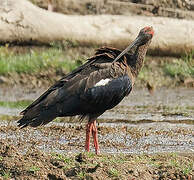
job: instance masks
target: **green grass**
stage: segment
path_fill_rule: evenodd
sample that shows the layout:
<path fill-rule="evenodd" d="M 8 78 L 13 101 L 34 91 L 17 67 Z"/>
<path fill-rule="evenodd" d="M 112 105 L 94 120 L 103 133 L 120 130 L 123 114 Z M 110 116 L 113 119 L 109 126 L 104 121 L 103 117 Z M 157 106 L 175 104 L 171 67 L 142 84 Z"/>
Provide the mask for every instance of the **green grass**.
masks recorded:
<path fill-rule="evenodd" d="M 0 173 L 0 177 L 2 177 L 4 179 L 10 179 L 11 175 L 11 173 L 9 172 L 2 171 L 4 172 Z"/>
<path fill-rule="evenodd" d="M 7 115 L 0 115 L 0 121 L 5 121 L 9 122 L 13 120 L 15 121 L 15 120 L 19 118 L 17 116 Z"/>
<path fill-rule="evenodd" d="M 194 77 L 194 51 L 190 52 L 192 53 L 187 54 L 187 53 L 180 59 L 174 59 L 172 63 L 166 63 L 164 66 L 164 71 L 166 74 L 176 78 L 177 77 L 185 78 L 188 77 Z"/>
<path fill-rule="evenodd" d="M 94 54 L 94 47 L 89 47 L 87 48 L 81 47 L 75 42 L 58 43 L 54 42 L 56 43 L 51 43 L 49 48 L 43 47 L 39 47 L 26 48 L 21 51 L 21 47 L 17 47 L 14 50 L 12 47 L 4 46 L 0 47 L 0 75 L 11 75 L 11 78 L 19 78 L 14 73 L 23 74 L 28 74 L 32 76 L 36 75 L 36 74 L 45 72 L 46 77 L 50 72 L 60 75 L 61 74 L 57 72 L 62 72 L 62 74 L 70 72 L 82 64 L 86 59 Z M 175 58 L 151 57 L 147 57 L 145 64 L 138 76 L 136 84 L 142 84 L 146 85 L 147 82 L 155 87 L 160 86 L 178 85 L 186 79 L 194 78 L 194 51 L 186 54 L 179 59 Z"/>
<path fill-rule="evenodd" d="M 88 158 L 92 158 L 96 156 L 96 154 L 92 152 L 85 152 L 85 153 Z"/>
<path fill-rule="evenodd" d="M 78 173 L 77 176 L 78 178 L 83 179 L 85 178 L 86 174 L 82 171 Z"/>
<path fill-rule="evenodd" d="M 169 161 L 169 165 L 173 168 L 178 169 L 176 170 L 181 170 L 184 175 L 187 175 L 191 173 L 192 172 L 193 164 L 192 162 L 185 162 L 187 161 L 183 162 L 179 162 L 181 161 L 179 160 L 175 157 L 171 157 L 173 158 Z"/>
<path fill-rule="evenodd" d="M 0 105 L 1 107 L 12 108 L 24 108 L 26 107 L 31 103 L 33 102 L 29 100 L 22 100 L 20 101 L 0 101 Z"/>
<path fill-rule="evenodd" d="M 117 169 L 113 168 L 111 168 L 111 170 L 110 168 L 108 172 L 109 176 L 114 177 L 118 177 L 119 175 L 119 173 Z"/>
<path fill-rule="evenodd" d="M 139 73 L 138 78 L 141 80 L 146 81 L 150 79 L 150 75 L 151 76 L 149 67 L 146 66 L 145 65 Z"/>
<path fill-rule="evenodd" d="M 28 171 L 32 173 L 35 173 L 40 170 L 40 168 L 36 166 L 33 166 L 29 168 Z"/>
<path fill-rule="evenodd" d="M 61 154 L 52 153 L 52 156 L 55 157 L 56 160 L 59 160 L 65 162 L 66 164 L 70 164 L 74 161 L 73 160 L 72 158 L 65 155 Z"/>
<path fill-rule="evenodd" d="M 175 159 L 171 159 L 173 160 L 170 160 L 169 164 L 173 167 L 178 168 L 180 166 L 178 161 Z"/>
<path fill-rule="evenodd" d="M 47 69 L 52 68 L 56 70 L 63 70 L 67 72 L 71 71 L 77 67 L 78 66 L 82 64 L 82 59 L 72 60 L 70 58 L 66 57 L 65 56 L 62 48 L 52 48 L 46 49 L 43 51 L 35 51 L 31 50 L 30 53 L 18 54 L 14 53 L 7 48 L 9 47 L 0 47 L 0 75 L 5 75 L 9 73 L 36 73 Z"/>
<path fill-rule="evenodd" d="M 187 165 L 182 167 L 182 171 L 184 175 L 187 175 L 191 173 L 192 171 L 193 163 L 191 163 Z"/>

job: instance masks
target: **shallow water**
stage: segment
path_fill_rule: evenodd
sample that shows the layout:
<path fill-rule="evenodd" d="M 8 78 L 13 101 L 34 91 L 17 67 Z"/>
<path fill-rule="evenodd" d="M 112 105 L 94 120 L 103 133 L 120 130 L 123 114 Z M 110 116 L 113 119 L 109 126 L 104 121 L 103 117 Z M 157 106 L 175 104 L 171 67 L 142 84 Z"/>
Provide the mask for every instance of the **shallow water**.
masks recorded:
<path fill-rule="evenodd" d="M 145 153 L 168 152 L 194 152 L 194 89 L 184 89 L 186 88 L 170 89 L 163 88 L 155 91 L 154 95 L 152 96 L 144 89 L 139 90 L 137 89 L 132 92 L 130 96 L 126 98 L 116 107 L 100 116 L 98 122 L 100 148 L 102 153 Z M 15 144 L 23 153 L 27 147 L 35 147 L 50 152 L 78 152 L 84 150 L 85 134 L 85 123 L 58 123 L 54 122 L 42 127 L 35 129 L 31 128 L 21 129 L 16 128 L 16 122 L 11 122 L 1 121 L 0 126 L 0 138 L 6 140 L 12 144 Z M 8 96 L 8 92 L 0 93 L 0 101 L 8 101 L 31 100 L 36 98 L 42 91 L 41 89 L 37 94 L 35 91 L 26 93 L 18 92 L 14 95 L 14 89 L 10 97 Z M 4 107 L 0 107 L 0 115 L 17 116 L 22 109 Z M 92 152 L 94 148 L 91 146 Z"/>

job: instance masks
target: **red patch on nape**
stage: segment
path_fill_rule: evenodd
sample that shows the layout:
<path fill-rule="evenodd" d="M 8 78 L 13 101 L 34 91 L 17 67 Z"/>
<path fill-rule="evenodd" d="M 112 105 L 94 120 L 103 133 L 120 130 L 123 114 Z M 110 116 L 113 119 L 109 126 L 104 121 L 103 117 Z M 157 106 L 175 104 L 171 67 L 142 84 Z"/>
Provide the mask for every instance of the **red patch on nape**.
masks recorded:
<path fill-rule="evenodd" d="M 148 27 L 144 27 L 144 32 L 148 34 L 151 34 L 153 36 L 154 35 L 154 31 L 152 25 L 151 27 L 147 26 Z"/>

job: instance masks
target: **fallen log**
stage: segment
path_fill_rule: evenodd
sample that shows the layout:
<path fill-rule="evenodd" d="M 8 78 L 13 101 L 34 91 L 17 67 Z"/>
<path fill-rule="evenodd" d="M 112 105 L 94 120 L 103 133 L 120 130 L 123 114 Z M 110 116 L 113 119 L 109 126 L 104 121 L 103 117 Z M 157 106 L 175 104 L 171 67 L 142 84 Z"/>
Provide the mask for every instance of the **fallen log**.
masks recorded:
<path fill-rule="evenodd" d="M 194 20 L 187 20 L 173 19 L 161 17 L 126 16 L 102 15 L 92 16 L 64 15 L 48 11 L 35 6 L 27 0 L 0 0 L 0 43 L 3 44 L 7 43 L 20 44 L 49 44 L 56 41 L 69 41 L 78 42 L 81 46 L 88 45 L 86 46 L 95 45 L 101 46 L 104 45 L 108 45 L 120 48 L 123 48 L 129 44 L 136 36 L 139 30 L 143 27 L 152 25 L 155 30 L 155 36 L 149 52 L 155 55 L 168 55 L 179 56 L 194 49 L 194 36 L 191 35 L 194 31 Z"/>

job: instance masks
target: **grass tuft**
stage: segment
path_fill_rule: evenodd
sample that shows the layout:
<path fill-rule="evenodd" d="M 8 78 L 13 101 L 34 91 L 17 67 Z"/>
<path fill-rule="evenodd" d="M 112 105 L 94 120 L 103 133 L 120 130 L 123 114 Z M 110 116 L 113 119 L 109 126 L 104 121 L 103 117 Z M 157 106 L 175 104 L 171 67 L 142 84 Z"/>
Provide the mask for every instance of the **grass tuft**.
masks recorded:
<path fill-rule="evenodd" d="M 118 177 L 119 175 L 119 173 L 117 169 L 113 168 L 111 168 L 110 170 L 109 168 L 108 174 L 112 177 Z"/>
<path fill-rule="evenodd" d="M 33 167 L 30 167 L 28 171 L 32 173 L 35 173 L 40 170 L 40 168 L 36 166 L 31 166 Z"/>
<path fill-rule="evenodd" d="M 56 71 L 63 70 L 68 72 L 71 71 L 82 64 L 82 59 L 72 60 L 64 56 L 64 51 L 60 48 L 50 48 L 43 51 L 35 51 L 31 50 L 30 53 L 18 54 L 13 54 L 15 53 L 9 51 L 8 47 L 0 47 L 0 75 L 5 75 L 9 73 L 15 73 L 13 72 L 20 73 L 36 73 L 42 71 L 40 70 L 45 70 L 50 68 L 54 68 Z"/>
<path fill-rule="evenodd" d="M 3 171 L 0 175 L 2 175 L 0 176 L 4 178 L 2 179 L 10 179 L 11 175 L 11 173 L 9 172 L 5 172 Z"/>
<path fill-rule="evenodd" d="M 53 155 L 57 161 L 58 160 L 65 162 L 66 164 L 70 164 L 74 161 L 73 160 L 72 158 L 65 155 L 61 154 L 52 153 L 52 157 Z"/>
<path fill-rule="evenodd" d="M 93 158 L 97 155 L 95 153 L 91 152 L 85 152 L 85 154 L 86 154 L 88 158 Z"/>
<path fill-rule="evenodd" d="M 78 173 L 77 176 L 77 177 L 81 179 L 85 179 L 86 174 L 84 174 L 86 173 L 82 171 Z"/>
<path fill-rule="evenodd" d="M 164 66 L 164 71 L 166 74 L 176 78 L 177 77 L 184 77 L 182 78 L 190 77 L 194 77 L 194 51 L 190 52 L 192 53 L 186 54 L 180 59 L 174 59 L 172 63 L 166 63 Z"/>
<path fill-rule="evenodd" d="M 189 165 L 182 167 L 182 171 L 184 175 L 188 175 L 189 174 L 192 172 L 193 164 L 194 163 L 190 163 Z"/>
<path fill-rule="evenodd" d="M 23 100 L 19 101 L 0 101 L 0 107 L 13 108 L 23 108 L 27 107 L 31 102 L 32 104 L 32 101 L 28 100 Z"/>

